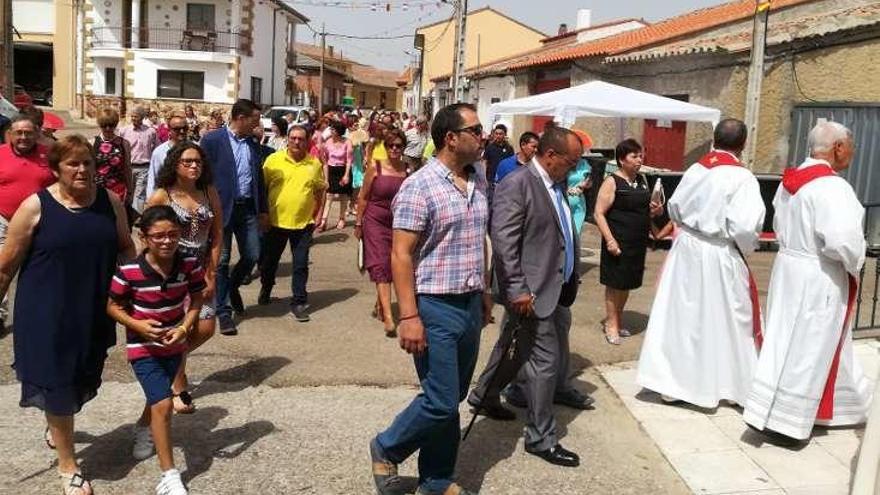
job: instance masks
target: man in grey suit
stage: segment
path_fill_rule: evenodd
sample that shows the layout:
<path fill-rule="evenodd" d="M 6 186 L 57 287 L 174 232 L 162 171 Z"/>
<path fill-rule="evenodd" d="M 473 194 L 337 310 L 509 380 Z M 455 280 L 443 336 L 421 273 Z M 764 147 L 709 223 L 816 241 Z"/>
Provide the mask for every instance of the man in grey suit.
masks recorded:
<path fill-rule="evenodd" d="M 551 127 L 540 137 L 537 155 L 530 164 L 511 173 L 496 188 L 492 210 L 491 236 L 498 296 L 505 309 L 501 335 L 475 388 L 467 401 L 493 418 L 506 413 L 512 419 L 513 413 L 500 405 L 500 391 L 515 378 L 522 366 L 525 381 L 522 387 L 528 407 L 525 441 L 526 451 L 554 464 L 565 466 L 579 466 L 579 456 L 563 448 L 558 442 L 553 406 L 561 360 L 568 361 L 568 333 L 571 321 L 569 308 L 575 298 L 578 286 L 578 241 L 575 237 L 570 211 L 566 198 L 566 176 L 575 167 L 582 153 L 582 143 L 576 135 L 566 128 Z"/>

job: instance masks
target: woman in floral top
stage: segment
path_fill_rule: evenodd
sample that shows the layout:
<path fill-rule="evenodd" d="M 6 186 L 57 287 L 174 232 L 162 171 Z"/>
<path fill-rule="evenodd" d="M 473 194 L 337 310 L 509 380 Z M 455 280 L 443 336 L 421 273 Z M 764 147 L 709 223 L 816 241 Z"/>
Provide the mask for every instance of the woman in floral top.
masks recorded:
<path fill-rule="evenodd" d="M 123 204 L 130 204 L 130 193 L 132 189 L 131 179 L 130 152 L 130 145 L 126 140 L 116 134 L 116 130 L 119 120 L 119 113 L 114 108 L 104 108 L 99 111 L 97 122 L 101 130 L 100 134 L 95 137 L 94 146 L 96 166 L 96 173 L 95 180 L 97 185 L 115 193 Z"/>

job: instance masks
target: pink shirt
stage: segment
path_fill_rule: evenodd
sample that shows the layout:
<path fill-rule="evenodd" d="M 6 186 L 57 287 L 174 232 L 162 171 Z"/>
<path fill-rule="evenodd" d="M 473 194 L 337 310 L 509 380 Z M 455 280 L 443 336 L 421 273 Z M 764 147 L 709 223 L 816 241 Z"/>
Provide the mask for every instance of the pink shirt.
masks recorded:
<path fill-rule="evenodd" d="M 331 139 L 324 142 L 323 146 L 324 150 L 324 159 L 328 166 L 335 167 L 343 167 L 352 162 L 353 156 L 353 152 L 350 140 L 346 139 L 340 142 L 335 142 Z"/>
<path fill-rule="evenodd" d="M 19 156 L 13 152 L 10 144 L 0 145 L 0 215 L 9 221 L 21 203 L 29 196 L 54 183 L 56 179 L 48 165 L 47 148 L 38 144 L 29 156 Z"/>
<path fill-rule="evenodd" d="M 137 130 L 132 125 L 121 128 L 118 134 L 129 142 L 131 149 L 130 154 L 130 158 L 132 165 L 148 165 L 150 161 L 152 153 L 159 144 L 156 129 L 142 124 Z"/>

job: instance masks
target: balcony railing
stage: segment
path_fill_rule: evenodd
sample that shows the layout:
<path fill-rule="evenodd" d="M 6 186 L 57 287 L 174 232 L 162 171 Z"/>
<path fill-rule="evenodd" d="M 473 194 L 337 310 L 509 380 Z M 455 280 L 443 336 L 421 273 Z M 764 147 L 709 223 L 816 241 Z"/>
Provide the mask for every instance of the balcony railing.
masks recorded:
<path fill-rule="evenodd" d="M 134 29 L 130 27 L 95 27 L 92 32 L 92 48 L 132 48 L 223 53 L 234 51 L 244 51 L 251 41 L 249 36 L 237 32 L 209 30 L 191 30 L 179 28 L 160 28 L 148 27 Z"/>

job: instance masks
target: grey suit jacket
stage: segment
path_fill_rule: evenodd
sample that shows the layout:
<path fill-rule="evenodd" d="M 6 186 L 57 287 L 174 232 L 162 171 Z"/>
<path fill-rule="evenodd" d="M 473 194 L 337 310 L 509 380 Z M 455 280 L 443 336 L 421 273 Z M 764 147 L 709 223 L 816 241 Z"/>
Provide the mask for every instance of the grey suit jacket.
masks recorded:
<path fill-rule="evenodd" d="M 569 280 L 563 280 L 564 254 L 564 240 L 562 228 L 555 207 L 533 162 L 509 174 L 496 187 L 492 205 L 491 235 L 497 292 L 501 303 L 506 305 L 509 301 L 523 294 L 535 294 L 535 313 L 538 318 L 545 318 L 551 315 L 558 304 L 570 305 L 576 296 L 578 280 L 579 241 L 573 232 L 575 252 L 575 268 Z M 573 227 L 571 220 L 568 226 Z"/>

